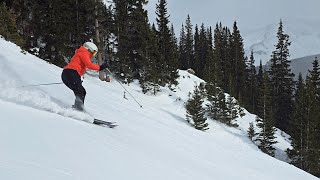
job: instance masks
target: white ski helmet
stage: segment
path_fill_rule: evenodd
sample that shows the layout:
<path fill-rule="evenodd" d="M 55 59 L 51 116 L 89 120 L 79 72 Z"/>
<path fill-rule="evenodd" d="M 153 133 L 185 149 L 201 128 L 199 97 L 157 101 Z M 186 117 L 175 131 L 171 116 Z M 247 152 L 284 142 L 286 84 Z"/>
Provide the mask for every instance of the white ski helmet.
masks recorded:
<path fill-rule="evenodd" d="M 98 48 L 97 47 L 94 43 L 90 42 L 85 42 L 83 45 L 89 52 L 93 54 L 98 52 Z"/>

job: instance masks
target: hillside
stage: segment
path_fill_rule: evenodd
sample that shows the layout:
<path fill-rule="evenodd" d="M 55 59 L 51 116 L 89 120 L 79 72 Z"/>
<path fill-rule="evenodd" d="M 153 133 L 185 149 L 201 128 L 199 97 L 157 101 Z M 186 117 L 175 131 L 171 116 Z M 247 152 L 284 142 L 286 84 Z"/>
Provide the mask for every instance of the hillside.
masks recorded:
<path fill-rule="evenodd" d="M 246 132 L 249 122 L 254 121 L 254 115 L 248 113 L 245 117 L 238 119 L 239 128 L 230 128 L 209 119 L 209 130 L 204 132 L 193 129 L 185 121 L 185 110 L 183 105 L 195 84 L 199 84 L 202 80 L 184 71 L 180 71 L 179 86 L 174 94 L 164 87 L 161 93 L 156 96 L 142 95 L 139 85 L 135 82 L 126 87 L 143 106 L 141 109 L 128 95 L 125 100 L 123 88 L 115 81 L 108 83 L 99 81 L 95 72 L 85 76 L 84 82 L 87 92 L 85 106 L 86 110 L 95 117 L 118 122 L 119 126 L 115 129 L 104 128 L 56 114 L 68 115 L 74 100 L 73 93 L 63 85 L 21 87 L 27 85 L 60 82 L 61 69 L 32 55 L 21 53 L 20 48 L 13 44 L 0 39 L 0 88 L 0 117 L 1 121 L 0 132 L 0 179 L 11 180 L 29 179 L 36 180 L 67 180 L 71 179 L 84 180 L 92 179 L 96 180 L 105 179 L 121 180 L 125 179 L 148 180 L 178 179 L 191 180 L 198 179 L 205 180 L 209 179 L 240 180 L 254 179 L 265 180 L 275 179 L 310 180 L 317 178 L 293 166 L 262 153 L 247 137 Z M 285 158 L 282 151 L 290 146 L 286 139 L 281 136 L 281 132 L 277 132 L 277 140 L 280 142 L 276 145 L 278 158 Z M 72 112 L 70 116 L 81 118 L 83 113 Z"/>

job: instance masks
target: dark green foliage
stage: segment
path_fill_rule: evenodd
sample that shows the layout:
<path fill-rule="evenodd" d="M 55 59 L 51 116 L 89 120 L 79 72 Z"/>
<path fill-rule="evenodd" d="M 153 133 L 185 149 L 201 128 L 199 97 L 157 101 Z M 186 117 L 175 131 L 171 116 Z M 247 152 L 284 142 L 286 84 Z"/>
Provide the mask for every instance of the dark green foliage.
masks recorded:
<path fill-rule="evenodd" d="M 185 24 L 186 25 L 182 27 L 180 35 L 179 54 L 179 58 L 180 68 L 184 70 L 188 69 L 189 68 L 193 68 L 194 66 L 194 37 L 192 27 L 191 19 L 189 15 L 188 14 Z"/>
<path fill-rule="evenodd" d="M 298 167 L 302 169 L 305 169 L 306 165 L 305 158 L 307 155 L 306 145 L 307 143 L 306 129 L 308 116 L 307 113 L 308 106 L 307 101 L 307 97 L 306 86 L 304 82 L 303 81 L 301 73 L 299 75 L 297 86 L 295 93 L 295 107 L 293 115 L 292 122 L 290 126 L 291 138 L 291 144 L 293 148 L 291 150 L 287 150 L 289 158 L 291 159 L 291 163 Z"/>
<path fill-rule="evenodd" d="M 122 78 L 125 82 L 129 83 L 133 81 L 133 79 L 140 79 L 141 72 L 144 71 L 143 63 L 147 61 L 147 53 L 148 39 L 150 28 L 148 24 L 147 13 L 143 6 L 147 3 L 145 0 L 133 1 L 115 0 L 115 32 L 117 39 L 117 47 L 116 58 L 113 62 L 113 70 L 116 75 Z"/>
<path fill-rule="evenodd" d="M 302 79 L 302 77 L 300 73 L 295 94 L 295 103 L 293 115 L 292 117 L 293 121 L 290 127 L 291 137 L 291 141 L 292 149 L 288 149 L 287 152 L 292 164 L 316 176 L 320 177 L 320 163 L 319 165 L 320 155 L 319 151 L 320 147 L 320 130 L 320 114 L 319 109 L 320 105 L 319 96 L 319 91 L 320 87 L 319 84 L 320 74 L 319 65 L 316 59 L 313 63 L 313 69 L 308 73 L 310 73 L 307 77 L 305 83 Z"/>
<path fill-rule="evenodd" d="M 6 40 L 11 41 L 17 44 L 18 45 L 23 46 L 24 44 L 24 42 L 22 38 L 18 33 L 17 27 L 16 24 L 16 19 L 13 13 L 10 13 L 7 7 L 4 3 L 0 3 L 0 35 L 4 37 Z"/>
<path fill-rule="evenodd" d="M 205 28 L 204 24 L 202 24 L 199 33 L 199 35 L 197 35 L 197 31 L 196 29 L 195 40 L 195 61 L 193 69 L 195 70 L 197 76 L 203 79 L 205 78 L 205 66 L 207 66 L 207 61 L 209 58 L 209 51 L 213 49 L 209 49 L 212 44 L 213 43 L 210 44 L 209 40 L 209 36 L 207 31 Z"/>
<path fill-rule="evenodd" d="M 168 23 L 169 25 L 169 16 L 167 10 L 167 1 L 165 0 L 159 0 L 159 1 L 156 8 L 157 20 L 156 18 L 157 24 L 157 35 L 159 55 L 160 68 L 162 69 L 160 77 L 161 77 L 160 81 L 160 85 L 164 86 L 164 85 L 168 84 L 170 89 L 173 90 L 173 86 L 178 84 L 177 83 L 177 77 L 179 77 L 177 69 L 178 61 L 176 54 L 177 46 L 174 41 L 173 35 L 169 28 Z"/>
<path fill-rule="evenodd" d="M 202 106 L 203 102 L 203 97 L 202 97 L 200 89 L 196 86 L 192 96 L 187 102 L 185 106 L 187 111 L 186 117 L 188 122 L 192 124 L 196 129 L 201 130 L 206 130 L 208 129 L 208 125 L 206 122 L 207 118 L 205 116 L 205 110 Z"/>
<path fill-rule="evenodd" d="M 217 85 L 213 83 L 208 83 L 207 85 L 206 83 L 207 98 L 209 102 L 209 104 L 207 104 L 207 111 L 209 116 L 213 119 L 218 119 L 219 111 L 219 103 L 220 99 L 219 98 L 223 93 L 219 87 L 217 87 Z"/>
<path fill-rule="evenodd" d="M 245 95 L 246 90 L 246 86 L 243 87 L 243 84 L 245 84 L 246 74 L 246 63 L 245 65 L 246 60 L 245 53 L 244 54 L 243 40 L 241 36 L 236 22 L 234 22 L 233 29 L 233 31 L 229 40 L 230 44 L 230 50 L 228 54 L 230 54 L 230 66 L 227 70 L 230 75 L 229 74 L 230 79 L 229 80 L 230 84 L 229 91 L 231 95 L 232 95 L 241 102 L 245 102 L 244 98 L 248 98 Z"/>
<path fill-rule="evenodd" d="M 216 27 L 214 31 L 214 42 L 213 59 L 213 63 L 210 64 L 213 66 L 214 72 L 215 73 L 213 76 L 215 80 L 219 87 L 220 87 L 226 92 L 230 93 L 230 69 L 231 65 L 230 58 L 231 60 L 230 54 L 231 54 L 229 50 L 230 50 L 229 41 L 231 35 L 230 31 L 227 27 L 223 27 L 221 23 L 220 24 L 216 24 Z"/>
<path fill-rule="evenodd" d="M 243 105 L 246 109 L 252 113 L 255 113 L 256 109 L 254 108 L 256 108 L 257 90 L 257 79 L 256 68 L 254 64 L 255 61 L 253 55 L 253 51 L 251 51 L 251 54 L 248 62 L 246 66 L 246 76 L 245 87 L 246 87 L 244 92 L 243 90 L 244 95 L 245 95 L 243 99 Z"/>
<path fill-rule="evenodd" d="M 147 57 L 143 63 L 145 65 L 140 73 L 140 79 L 139 79 L 142 89 L 143 93 L 152 92 L 152 94 L 156 95 L 160 90 L 160 82 L 161 76 L 160 78 L 161 72 L 161 65 L 159 61 L 160 56 L 159 52 L 157 48 L 157 42 L 156 29 L 154 25 L 153 25 L 149 32 L 149 36 L 147 47 Z"/>
<path fill-rule="evenodd" d="M 249 122 L 249 127 L 247 133 L 248 133 L 248 137 L 252 140 L 250 141 L 254 141 L 254 137 L 258 134 L 255 132 L 254 126 L 252 121 L 250 124 Z"/>
<path fill-rule="evenodd" d="M 95 18 L 101 19 L 101 23 L 107 18 L 111 18 L 110 14 L 103 14 L 107 12 L 106 8 L 101 0 L 91 1 L 93 0 L 86 0 L 64 1 L 60 0 L 56 1 L 44 1 L 28 0 L 24 1 L 20 0 L 15 0 L 9 3 L 11 9 L 13 9 L 17 17 L 17 22 L 18 28 L 26 43 L 26 47 L 30 52 L 35 54 L 49 62 L 57 65 L 61 67 L 65 65 L 69 61 L 73 54 L 75 49 L 90 39 L 94 39 L 95 35 L 94 29 L 95 27 Z M 99 17 L 95 17 L 94 12 L 94 7 L 97 7 L 100 15 Z M 107 33 L 100 33 L 103 35 Z"/>
<path fill-rule="evenodd" d="M 291 73 L 289 57 L 289 51 L 288 47 L 290 46 L 291 42 L 289 42 L 289 36 L 283 32 L 283 25 L 281 20 L 280 22 L 277 34 L 278 42 L 276 46 L 276 50 L 274 50 L 272 54 L 270 70 L 269 72 L 272 91 L 272 107 L 274 115 L 276 127 L 287 132 L 289 124 L 291 120 L 291 114 L 293 110 L 293 95 L 294 83 L 293 78 L 294 74 Z"/>
<path fill-rule="evenodd" d="M 226 97 L 225 93 L 219 88 L 213 84 L 207 84 L 206 87 L 207 92 L 207 96 L 209 103 L 208 105 L 207 103 L 207 110 L 208 114 L 211 118 L 219 121 L 230 126 L 235 127 L 239 126 L 234 122 L 235 119 L 239 117 L 241 109 L 238 108 L 238 105 L 236 101 L 233 97 L 229 96 Z"/>
<path fill-rule="evenodd" d="M 264 74 L 264 79 L 263 84 L 259 87 L 258 92 L 259 90 L 259 96 L 257 100 L 257 112 L 260 116 L 256 116 L 257 127 L 261 130 L 258 134 L 257 140 L 259 143 L 258 147 L 264 152 L 270 155 L 270 156 L 274 156 L 274 152 L 275 150 L 273 146 L 272 145 L 276 143 L 274 134 L 275 130 L 273 116 L 272 103 L 271 98 L 272 98 L 271 94 L 272 90 L 270 86 L 270 80 L 267 74 Z"/>

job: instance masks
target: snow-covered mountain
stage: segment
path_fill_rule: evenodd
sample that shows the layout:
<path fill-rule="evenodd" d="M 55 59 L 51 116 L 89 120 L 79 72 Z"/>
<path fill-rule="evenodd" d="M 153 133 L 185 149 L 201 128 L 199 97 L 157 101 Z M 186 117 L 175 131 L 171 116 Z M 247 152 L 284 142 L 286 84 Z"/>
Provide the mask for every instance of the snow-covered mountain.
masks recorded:
<path fill-rule="evenodd" d="M 143 95 L 138 83 L 133 83 L 126 87 L 131 93 L 143 106 L 141 109 L 131 97 L 127 95 L 119 84 L 115 80 L 108 83 L 99 81 L 95 72 L 85 76 L 84 82 L 87 92 L 85 107 L 90 114 L 86 116 L 82 113 L 74 111 L 69 108 L 73 103 L 74 95 L 65 85 L 37 86 L 24 87 L 28 85 L 61 82 L 60 77 L 62 69 L 57 67 L 29 54 L 23 54 L 18 46 L 0 39 L 0 89 L 0 150 L 0 179 L 9 180 L 23 180 L 27 179 L 38 180 L 68 180 L 72 179 L 83 180 L 93 179 L 98 180 L 106 179 L 121 180 L 126 179 L 139 180 L 160 179 L 175 180 L 179 179 L 190 180 L 198 179 L 205 180 L 209 179 L 240 180 L 254 179 L 265 180 L 275 179 L 310 180 L 317 178 L 287 163 L 271 157 L 261 152 L 249 139 L 246 132 L 250 122 L 254 121 L 255 116 L 247 112 L 246 116 L 237 120 L 240 128 L 231 128 L 212 120 L 208 120 L 210 130 L 205 132 L 196 130 L 188 125 L 185 121 L 185 112 L 184 103 L 187 99 L 195 84 L 199 84 L 202 80 L 184 71 L 180 72 L 179 85 L 175 94 L 164 87 L 161 93 L 156 96 Z M 109 129 L 78 120 L 73 118 L 88 120 L 92 116 L 111 121 L 115 121 L 120 125 L 115 129 Z M 277 136 L 277 158 L 285 160 L 284 150 L 290 146 L 288 141 L 279 130 Z"/>
<path fill-rule="evenodd" d="M 291 59 L 299 58 L 320 53 L 320 18 L 319 14 L 320 0 L 309 0 L 305 1 L 295 0 L 240 0 L 202 0 L 198 1 L 186 0 L 176 0 L 172 1 L 168 0 L 168 6 L 169 19 L 176 29 L 176 34 L 178 37 L 181 29 L 181 24 L 185 23 L 188 13 L 191 17 L 191 21 L 194 26 L 197 24 L 200 25 L 203 23 L 207 26 L 215 27 L 216 22 L 220 22 L 231 29 L 234 21 L 236 21 L 244 41 L 245 50 L 248 56 L 253 48 L 256 64 L 259 65 L 261 59 L 264 65 L 270 59 L 274 46 L 277 42 L 276 35 L 280 20 L 282 19 L 285 33 L 289 34 L 292 44 L 290 48 Z M 149 4 L 145 7 L 148 11 L 150 21 L 155 22 L 156 15 L 155 10 L 156 4 L 159 0 L 149 0 Z"/>
<path fill-rule="evenodd" d="M 291 20 L 283 20 L 284 29 L 284 33 L 288 34 L 291 42 L 289 49 L 290 56 L 289 59 L 294 59 L 301 58 L 307 56 L 318 54 L 320 53 L 320 30 L 320 26 L 319 21 L 312 21 L 289 19 Z M 247 54 L 250 54 L 251 50 L 253 50 L 257 66 L 261 60 L 264 65 L 270 60 L 272 52 L 275 50 L 275 46 L 278 41 L 276 34 L 279 26 L 279 22 L 276 22 L 265 27 L 247 32 L 243 34 L 244 43 L 246 48 L 245 49 Z"/>

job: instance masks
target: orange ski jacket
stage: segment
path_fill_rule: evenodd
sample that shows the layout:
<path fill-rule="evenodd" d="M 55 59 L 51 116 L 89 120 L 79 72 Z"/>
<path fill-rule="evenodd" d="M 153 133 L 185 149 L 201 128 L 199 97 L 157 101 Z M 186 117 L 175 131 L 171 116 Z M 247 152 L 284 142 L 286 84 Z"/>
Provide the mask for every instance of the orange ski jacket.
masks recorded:
<path fill-rule="evenodd" d="M 91 59 L 92 55 L 85 47 L 81 46 L 80 48 L 75 51 L 75 53 L 70 62 L 67 66 L 64 67 L 64 69 L 72 69 L 77 71 L 80 76 L 83 76 L 85 73 L 87 68 L 94 70 L 100 70 L 100 66 L 96 64 L 93 64 L 90 59 Z"/>

